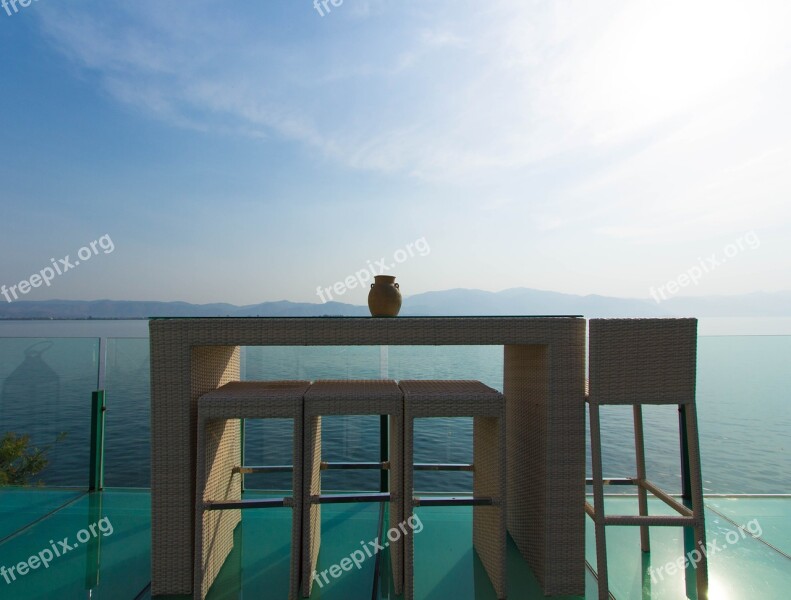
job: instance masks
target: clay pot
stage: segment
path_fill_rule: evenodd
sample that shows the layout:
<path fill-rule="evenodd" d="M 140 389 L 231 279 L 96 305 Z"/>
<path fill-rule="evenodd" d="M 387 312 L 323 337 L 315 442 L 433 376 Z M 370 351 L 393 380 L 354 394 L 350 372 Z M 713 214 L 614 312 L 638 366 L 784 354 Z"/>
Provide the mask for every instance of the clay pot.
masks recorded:
<path fill-rule="evenodd" d="M 375 283 L 371 284 L 371 289 L 368 296 L 368 304 L 372 316 L 377 317 L 393 317 L 397 316 L 400 310 L 402 299 L 398 283 L 395 283 L 395 276 L 378 275 L 374 277 Z"/>

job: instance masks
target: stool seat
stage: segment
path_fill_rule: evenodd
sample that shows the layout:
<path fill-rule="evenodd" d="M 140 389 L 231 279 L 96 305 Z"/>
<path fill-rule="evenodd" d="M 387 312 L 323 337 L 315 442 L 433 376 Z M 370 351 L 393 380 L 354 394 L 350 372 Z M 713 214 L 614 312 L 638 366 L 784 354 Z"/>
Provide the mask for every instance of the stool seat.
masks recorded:
<path fill-rule="evenodd" d="M 473 505 L 473 545 L 485 568 L 498 598 L 507 598 L 506 561 L 506 484 L 505 398 L 502 394 L 478 381 L 468 380 L 405 380 L 398 383 L 404 395 L 404 502 L 407 519 L 414 519 L 414 511 L 417 506 Z M 473 417 L 473 498 L 437 498 L 423 499 L 414 496 L 414 420 L 432 417 Z M 410 600 L 414 599 L 414 541 L 411 535 L 405 540 L 404 579 L 405 583 L 404 598 Z"/>
<path fill-rule="evenodd" d="M 229 383 L 200 397 L 198 403 L 195 539 L 195 575 L 194 590 L 197 598 L 205 598 L 233 546 L 233 531 L 241 519 L 240 509 L 276 506 L 288 506 L 293 508 L 292 525 L 289 600 L 298 599 L 302 517 L 301 513 L 303 398 L 309 387 L 308 381 L 270 381 L 260 382 L 246 381 Z M 242 501 L 241 496 L 241 434 L 240 419 L 263 419 L 268 418 L 289 418 L 293 420 L 293 454 L 292 497 L 259 501 Z"/>
<path fill-rule="evenodd" d="M 302 506 L 304 523 L 302 545 L 302 591 L 305 598 L 311 595 L 313 583 L 317 578 L 316 568 L 321 541 L 321 502 L 378 502 L 389 500 L 389 517 L 391 529 L 404 522 L 403 491 L 403 393 L 393 380 L 318 380 L 311 385 L 304 398 L 304 475 Z M 322 415 L 389 415 L 389 462 L 375 466 L 382 469 L 388 469 L 390 476 L 390 494 L 381 493 L 321 496 L 321 419 Z M 389 544 L 394 587 L 397 594 L 401 594 L 403 587 L 403 541 L 399 539 Z"/>

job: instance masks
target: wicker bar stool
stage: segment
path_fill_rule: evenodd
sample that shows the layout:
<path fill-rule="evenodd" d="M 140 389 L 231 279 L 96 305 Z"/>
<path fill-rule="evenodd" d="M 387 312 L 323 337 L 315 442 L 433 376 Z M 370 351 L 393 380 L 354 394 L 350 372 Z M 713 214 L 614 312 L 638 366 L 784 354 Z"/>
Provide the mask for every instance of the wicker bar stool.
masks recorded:
<path fill-rule="evenodd" d="M 403 395 L 397 384 L 390 380 L 325 380 L 314 382 L 305 395 L 304 408 L 304 460 L 302 570 L 302 593 L 308 598 L 311 594 L 321 541 L 321 503 L 366 502 L 380 502 L 389 501 L 389 519 L 391 527 L 395 527 L 404 520 L 403 493 Z M 321 462 L 321 415 L 389 415 L 389 460 L 383 463 L 343 465 Z M 372 468 L 390 470 L 390 492 L 321 495 L 321 470 L 334 467 L 343 468 Z M 403 543 L 399 540 L 389 543 L 394 589 L 400 595 L 403 587 Z"/>
<path fill-rule="evenodd" d="M 609 596 L 605 526 L 610 525 L 640 526 L 642 551 L 650 551 L 648 526 L 680 526 L 692 529 L 696 548 L 706 548 L 701 468 L 695 399 L 697 319 L 591 319 L 589 323 L 589 364 L 590 392 L 586 398 L 589 406 L 590 420 L 592 468 L 593 504 L 585 502 L 585 510 L 595 523 L 599 599 L 606 600 Z M 678 404 L 682 461 L 682 504 L 646 478 L 642 405 L 671 405 Z M 629 405 L 633 407 L 636 456 L 636 477 L 604 480 L 603 474 L 599 409 L 600 405 Z M 606 515 L 603 488 L 605 484 L 637 486 L 639 515 Z M 707 557 L 705 552 L 699 552 L 700 558 L 696 570 L 697 599 L 702 600 L 708 597 Z M 647 500 L 648 491 L 677 512 L 678 516 L 648 515 Z"/>
<path fill-rule="evenodd" d="M 415 507 L 473 505 L 473 544 L 500 600 L 507 597 L 506 560 L 506 483 L 505 399 L 502 394 L 478 381 L 399 381 L 404 395 L 404 493 L 406 517 L 412 519 Z M 473 464 L 468 466 L 473 473 L 473 496 L 456 498 L 444 497 L 430 497 L 422 498 L 414 496 L 414 471 L 419 468 L 429 470 L 429 465 L 414 465 L 414 420 L 428 417 L 473 417 Z M 414 536 L 407 536 L 405 550 L 405 600 L 414 599 Z"/>
<path fill-rule="evenodd" d="M 302 520 L 301 505 L 302 484 L 303 398 L 309 387 L 309 381 L 272 381 L 268 382 L 232 382 L 200 397 L 198 403 L 195 541 L 195 571 L 194 596 L 204 599 L 233 546 L 233 531 L 241 519 L 240 509 L 282 507 L 293 508 L 292 525 L 289 600 L 299 598 L 299 576 Z M 265 467 L 244 467 L 241 463 L 241 436 L 240 419 L 263 419 L 268 418 L 287 418 L 293 420 L 293 468 L 291 497 L 241 500 L 241 481 L 242 473 L 267 471 Z"/>

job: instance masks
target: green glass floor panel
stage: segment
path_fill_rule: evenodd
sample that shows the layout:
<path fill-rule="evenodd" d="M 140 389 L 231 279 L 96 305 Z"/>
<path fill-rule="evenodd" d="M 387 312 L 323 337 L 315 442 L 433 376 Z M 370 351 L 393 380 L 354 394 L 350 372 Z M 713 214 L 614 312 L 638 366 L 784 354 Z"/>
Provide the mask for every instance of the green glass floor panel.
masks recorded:
<path fill-rule="evenodd" d="M 208 595 L 208 600 L 235 600 L 243 598 L 287 598 L 289 582 L 291 527 L 292 511 L 288 508 L 243 510 L 242 526 L 236 528 L 234 549 L 226 561 Z M 325 600 L 346 600 L 359 597 L 370 599 L 373 587 L 375 559 L 366 557 L 360 564 L 359 568 L 344 561 L 347 570 L 339 568 L 343 560 L 362 547 L 361 543 L 373 542 L 378 536 L 379 504 L 360 503 L 353 504 L 322 505 L 322 523 L 321 546 L 311 598 Z M 268 495 L 247 492 L 245 498 L 265 497 Z"/>
<path fill-rule="evenodd" d="M 106 492 L 102 494 L 86 495 L 0 545 L 0 566 L 5 568 L 5 575 L 0 570 L 0 584 L 4 597 L 22 600 L 60 598 L 84 598 L 116 600 L 120 598 L 134 599 L 150 582 L 150 495 L 145 492 Z M 21 562 L 27 562 L 29 566 L 18 568 Z"/>
<path fill-rule="evenodd" d="M 262 593 L 275 598 L 284 598 L 288 597 L 291 526 L 292 511 L 288 508 L 266 509 L 266 516 L 263 510 L 246 510 L 242 512 L 242 527 L 238 526 L 234 532 L 234 548 L 229 555 L 208 595 L 208 600 L 235 600 L 247 593 L 259 597 L 264 597 Z"/>
<path fill-rule="evenodd" d="M 788 555 L 791 556 L 791 497 L 757 497 L 706 498 L 706 505 L 730 520 L 758 536 L 762 540 Z"/>
<path fill-rule="evenodd" d="M 415 598 L 426 600 L 442 600 L 446 598 L 467 598 L 472 596 L 481 600 L 496 600 L 496 596 L 488 577 L 472 547 L 471 509 L 467 507 L 455 508 L 434 507 L 417 509 L 415 513 L 423 525 L 422 530 L 414 535 L 414 582 Z"/>
<path fill-rule="evenodd" d="M 85 493 L 83 491 L 18 488 L 7 487 L 0 489 L 0 541 L 39 519 L 43 518 Z"/>
<path fill-rule="evenodd" d="M 695 569 L 689 566 L 683 569 L 671 566 L 693 549 L 684 547 L 683 529 L 675 527 L 653 527 L 650 532 L 651 552 L 646 555 L 640 551 L 639 528 L 610 526 L 606 529 L 611 592 L 617 600 L 637 599 L 652 600 L 694 598 Z M 706 510 L 706 517 L 709 566 L 710 598 L 718 600 L 757 598 L 764 600 L 784 600 L 791 585 L 791 560 L 748 535 L 712 511 Z M 608 497 L 605 503 L 609 514 L 635 514 L 636 499 Z M 586 521 L 586 558 L 595 569 L 596 561 L 593 522 L 589 517 Z M 662 502 L 653 500 L 648 503 L 651 514 L 667 514 L 668 509 Z"/>
<path fill-rule="evenodd" d="M 5 567 L 9 582 L 0 574 L 0 598 L 18 600 L 81 598 L 124 600 L 150 599 L 150 492 L 111 489 L 98 496 L 65 490 L 3 490 L 0 494 L 0 514 L 7 528 L 20 532 L 0 543 L 0 567 Z M 791 497 L 713 497 L 707 499 L 711 600 L 753 598 L 786 600 L 791 584 L 791 560 L 784 554 L 791 546 Z M 472 547 L 471 508 L 418 508 L 419 525 L 415 528 L 416 558 L 416 599 L 491 600 L 495 593 Z M 284 598 L 287 590 L 291 509 L 245 510 L 241 527 L 237 529 L 237 553 L 229 558 L 212 593 L 211 599 Z M 639 550 L 639 529 L 634 527 L 607 527 L 612 593 L 617 600 L 682 599 L 687 596 L 685 571 L 666 567 L 685 555 L 681 528 L 651 528 L 652 553 L 645 555 Z M 376 560 L 369 558 L 332 578 L 329 569 L 378 536 L 379 508 L 377 504 L 323 505 L 322 547 L 317 573 L 327 570 L 328 582 L 314 585 L 313 600 L 367 600 L 371 597 Z M 544 598 L 531 572 L 509 538 L 508 545 L 509 593 L 510 600 L 537 600 Z M 21 576 L 17 565 L 65 540 L 72 549 Z M 390 577 L 388 550 L 383 553 L 377 595 L 380 600 L 396 599 Z M 608 512 L 628 513 L 637 510 L 635 497 L 607 497 Z M 586 518 L 586 558 L 593 569 L 596 565 L 592 522 Z M 760 540 L 743 533 L 734 523 L 746 526 L 755 519 L 761 524 Z M 596 579 L 591 571 L 586 572 L 586 599 L 597 599 Z M 660 501 L 651 501 L 650 512 L 670 514 L 670 510 Z M 689 569 L 689 582 L 694 584 L 694 569 Z"/>
<path fill-rule="evenodd" d="M 430 507 L 417 509 L 416 514 L 422 524 L 422 531 L 418 525 L 414 538 L 415 546 L 415 598 L 421 600 L 496 600 L 494 589 L 482 564 L 472 546 L 472 507 Z M 538 582 L 509 536 L 507 546 L 508 600 L 536 600 L 545 598 Z M 588 571 L 586 587 L 595 591 L 596 580 Z M 557 600 L 576 598 L 576 596 L 555 596 Z"/>
<path fill-rule="evenodd" d="M 355 598 L 369 599 L 372 595 L 376 556 L 360 559 L 359 551 L 366 545 L 371 548 L 370 544 L 379 539 L 379 503 L 368 504 L 322 505 L 322 542 L 316 571 L 318 578 L 314 583 L 311 598 L 315 600 L 345 600 Z M 338 577 L 333 578 L 328 570 L 334 566 L 340 566 L 342 561 L 352 556 L 354 552 L 360 567 L 344 562 L 349 571 L 334 569 Z M 381 555 L 380 560 L 382 570 L 389 569 L 385 560 L 389 556 Z"/>

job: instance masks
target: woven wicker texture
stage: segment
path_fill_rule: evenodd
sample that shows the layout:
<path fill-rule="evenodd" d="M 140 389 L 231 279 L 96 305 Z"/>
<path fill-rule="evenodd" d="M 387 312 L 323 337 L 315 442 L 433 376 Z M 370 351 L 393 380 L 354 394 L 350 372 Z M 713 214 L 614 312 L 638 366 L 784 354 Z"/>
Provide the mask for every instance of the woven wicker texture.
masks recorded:
<path fill-rule="evenodd" d="M 508 426 L 509 489 L 509 532 L 536 575 L 546 594 L 583 594 L 585 570 L 583 538 L 585 521 L 578 508 L 584 501 L 585 446 L 584 405 L 580 400 L 584 384 L 585 320 L 577 318 L 525 317 L 455 317 L 423 318 L 401 317 L 394 319 L 350 318 L 264 318 L 154 319 L 150 320 L 152 412 L 152 594 L 188 594 L 192 592 L 197 397 L 239 377 L 238 346 L 403 345 L 505 345 L 504 393 L 507 399 Z M 531 358 L 538 347 L 546 356 L 539 361 Z M 520 438 L 520 444 L 511 443 L 515 430 Z M 549 482 L 539 474 L 553 473 Z"/>
<path fill-rule="evenodd" d="M 303 596 L 310 597 L 313 581 L 312 576 L 318 562 L 318 556 L 321 544 L 321 504 L 310 504 L 309 497 L 321 495 L 321 489 L 321 417 L 304 418 L 304 429 L 303 446 L 304 466 L 303 475 L 304 479 L 302 504 L 303 524 L 302 554 L 301 563 Z M 312 445 L 308 449 L 308 440 L 312 441 Z"/>
<path fill-rule="evenodd" d="M 152 406 L 151 410 L 152 470 L 152 595 L 192 593 L 193 578 L 195 471 L 197 432 L 197 400 L 202 394 L 239 378 L 239 350 L 235 347 L 204 347 L 184 350 L 181 326 L 170 335 L 162 336 L 152 335 L 151 343 Z M 179 356 L 181 360 L 171 361 L 172 356 Z"/>
<path fill-rule="evenodd" d="M 568 338 L 541 345 L 506 345 L 504 352 L 504 393 L 506 397 L 507 445 L 508 531 L 538 580 L 545 595 L 583 595 L 585 590 L 584 515 L 578 508 L 585 501 L 585 425 L 583 396 L 584 382 L 585 326 L 569 331 Z"/>
<path fill-rule="evenodd" d="M 403 522 L 403 456 L 402 452 L 403 424 L 403 395 L 396 383 L 390 380 L 325 380 L 314 382 L 306 394 L 304 406 L 305 413 L 305 475 L 303 513 L 308 515 L 303 533 L 302 591 L 305 596 L 310 597 L 320 544 L 321 526 L 320 505 L 311 503 L 311 496 L 321 495 L 320 469 L 321 453 L 321 415 L 390 415 L 390 478 L 391 482 L 390 525 L 396 527 Z M 390 544 L 391 566 L 395 591 L 399 595 L 403 587 L 403 542 L 399 540 Z"/>
<path fill-rule="evenodd" d="M 489 497 L 495 500 L 495 505 L 473 508 L 473 544 L 488 574 L 498 598 L 507 598 L 506 559 L 506 474 L 505 399 L 502 394 L 478 381 L 424 381 L 406 380 L 398 383 L 404 393 L 405 421 L 404 434 L 404 494 L 407 519 L 412 517 L 416 504 L 413 487 L 414 475 L 414 419 L 426 417 L 473 417 L 473 492 L 476 497 Z M 405 536 L 405 600 L 414 599 L 414 536 Z"/>
<path fill-rule="evenodd" d="M 589 323 L 590 377 L 590 400 L 602 404 L 684 404 L 694 402 L 695 395 L 697 324 L 696 319 L 591 319 Z"/>
<path fill-rule="evenodd" d="M 695 399 L 697 320 L 693 319 L 596 319 L 590 321 L 590 393 L 588 399 L 590 414 L 593 493 L 593 503 L 585 502 L 585 510 L 594 520 L 596 541 L 599 600 L 609 599 L 606 536 L 605 529 L 607 525 L 639 526 L 641 530 L 641 549 L 646 552 L 650 549 L 649 526 L 682 526 L 692 528 L 695 547 L 705 547 L 705 532 L 702 482 Z M 646 475 L 642 404 L 678 404 L 689 451 L 689 462 L 691 510 L 649 481 Z M 633 479 L 638 491 L 638 515 L 605 515 L 599 405 L 633 405 L 637 473 Z M 695 568 L 698 598 L 708 598 L 707 560 L 704 552 Z M 647 492 L 655 494 L 679 514 L 674 516 L 648 515 Z"/>
<path fill-rule="evenodd" d="M 241 476 L 232 474 L 233 467 L 238 465 L 238 454 L 239 440 L 238 421 L 222 420 L 214 420 L 203 424 L 204 436 L 198 435 L 199 449 L 203 450 L 204 461 L 199 460 L 202 475 L 201 500 L 239 500 L 241 493 L 240 489 Z M 195 589 L 200 595 L 204 599 L 233 546 L 233 532 L 241 517 L 240 510 L 212 511 L 204 511 L 199 503 L 196 518 L 196 555 L 200 558 L 196 562 L 196 580 Z"/>
<path fill-rule="evenodd" d="M 232 501 L 241 499 L 241 475 L 233 472 L 234 467 L 241 466 L 240 419 L 287 418 L 293 420 L 293 505 L 290 580 L 289 600 L 294 600 L 299 597 L 302 518 L 300 502 L 302 495 L 302 453 L 303 397 L 309 386 L 309 382 L 293 381 L 253 382 L 231 382 L 201 397 L 198 402 L 198 415 L 196 527 L 195 595 L 204 599 L 233 547 L 233 532 L 241 517 L 239 509 L 203 511 L 203 503 L 210 501 Z"/>

